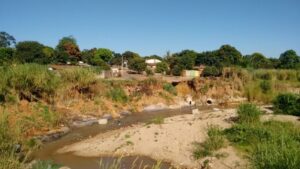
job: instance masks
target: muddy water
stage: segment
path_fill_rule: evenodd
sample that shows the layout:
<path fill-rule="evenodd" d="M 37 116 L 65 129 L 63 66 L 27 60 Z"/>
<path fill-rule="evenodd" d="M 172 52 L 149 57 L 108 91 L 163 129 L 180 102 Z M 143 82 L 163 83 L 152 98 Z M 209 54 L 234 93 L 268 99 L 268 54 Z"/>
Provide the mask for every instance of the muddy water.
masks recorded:
<path fill-rule="evenodd" d="M 119 119 L 112 120 L 106 125 L 96 125 L 88 126 L 80 128 L 75 128 L 67 135 L 57 140 L 43 145 L 39 151 L 35 153 L 34 158 L 42 160 L 50 160 L 58 164 L 64 165 L 69 167 L 73 169 L 99 169 L 99 163 L 101 160 L 103 164 L 110 164 L 120 158 L 116 157 L 82 157 L 76 156 L 71 153 L 64 154 L 60 154 L 56 153 L 57 150 L 65 146 L 94 136 L 98 134 L 128 126 L 135 124 L 148 122 L 149 120 L 154 118 L 158 116 L 163 118 L 178 115 L 191 113 L 193 107 L 184 107 L 184 108 L 173 110 L 164 110 L 158 111 L 146 112 L 135 114 Z M 142 166 L 152 166 L 158 162 L 148 157 L 138 156 L 132 156 L 130 157 L 123 157 L 121 161 L 122 168 L 126 169 L 130 167 L 135 160 L 138 167 L 142 162 Z M 202 107 L 197 107 L 201 110 L 208 110 L 214 108 L 210 106 L 204 106 Z M 162 168 L 170 168 L 169 164 L 165 162 L 162 162 Z"/>

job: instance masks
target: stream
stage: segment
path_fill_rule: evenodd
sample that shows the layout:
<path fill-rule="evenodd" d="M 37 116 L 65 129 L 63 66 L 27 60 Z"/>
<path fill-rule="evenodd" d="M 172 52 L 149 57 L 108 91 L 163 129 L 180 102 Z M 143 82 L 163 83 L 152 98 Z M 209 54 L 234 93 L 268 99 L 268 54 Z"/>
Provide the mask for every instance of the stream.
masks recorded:
<path fill-rule="evenodd" d="M 100 125 L 96 124 L 79 128 L 72 128 L 71 132 L 57 140 L 44 144 L 38 151 L 34 153 L 34 158 L 38 160 L 48 160 L 52 161 L 57 164 L 70 167 L 72 169 L 100 169 L 99 165 L 100 161 L 106 165 L 113 163 L 121 157 L 109 157 L 104 156 L 100 157 L 82 157 L 71 154 L 73 153 L 60 154 L 56 153 L 57 150 L 65 146 L 85 139 L 90 138 L 98 134 L 103 133 L 125 127 L 140 123 L 145 123 L 154 118 L 159 116 L 164 118 L 178 115 L 187 114 L 192 112 L 193 107 L 184 107 L 179 109 L 173 110 L 170 109 L 147 112 L 143 112 L 130 115 L 120 119 L 115 119 L 111 120 L 105 125 Z M 128 169 L 126 168 L 131 168 L 132 164 L 136 164 L 136 168 L 140 168 L 140 164 L 142 169 L 146 166 L 151 166 L 156 165 L 157 161 L 149 157 L 141 156 L 128 156 L 121 159 L 121 168 Z M 161 169 L 168 169 L 172 166 L 168 163 L 163 161 L 161 164 Z M 202 107 L 196 107 L 200 110 L 211 110 L 215 107 L 209 106 L 200 106 Z"/>

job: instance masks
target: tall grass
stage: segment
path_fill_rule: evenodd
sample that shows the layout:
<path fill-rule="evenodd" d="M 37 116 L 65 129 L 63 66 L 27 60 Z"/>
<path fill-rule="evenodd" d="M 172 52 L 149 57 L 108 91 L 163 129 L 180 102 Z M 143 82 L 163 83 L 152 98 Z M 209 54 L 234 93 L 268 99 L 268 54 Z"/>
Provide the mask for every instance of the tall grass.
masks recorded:
<path fill-rule="evenodd" d="M 61 76 L 62 79 L 66 82 L 72 83 L 72 84 L 77 86 L 78 87 L 82 88 L 87 87 L 92 84 L 96 82 L 96 74 L 94 70 L 93 69 L 85 68 L 80 68 L 76 67 L 76 68 L 65 69 L 60 72 Z"/>
<path fill-rule="evenodd" d="M 237 112 L 237 113 L 239 117 L 239 122 L 242 123 L 248 123 L 259 122 L 259 117 L 261 113 L 259 109 L 254 105 L 249 103 L 246 103 L 239 105 Z"/>
<path fill-rule="evenodd" d="M 217 126 L 209 126 L 207 133 L 208 134 L 208 138 L 205 142 L 201 143 L 196 143 L 195 145 L 196 147 L 193 153 L 193 155 L 195 159 L 199 159 L 208 156 L 212 156 L 214 151 L 218 150 L 223 147 L 225 146 L 225 139 L 223 135 L 222 130 Z"/>
<path fill-rule="evenodd" d="M 59 85 L 60 80 L 54 73 L 49 71 L 46 66 L 35 64 L 22 64 L 24 65 L 19 65 L 7 67 L 0 68 L 0 72 L 2 77 L 0 81 L 0 94 L 2 97 L 2 101 L 6 101 L 9 95 L 15 95 L 20 98 L 23 98 L 29 100 L 33 100 L 42 98 L 46 99 L 54 95 L 56 90 Z"/>
<path fill-rule="evenodd" d="M 284 122 L 273 121 L 263 122 L 257 121 L 250 117 L 250 120 L 245 120 L 247 122 L 238 123 L 231 128 L 225 130 L 224 132 L 230 142 L 231 142 L 240 149 L 248 153 L 250 161 L 253 167 L 259 169 L 280 169 L 284 168 L 293 169 L 298 169 L 300 165 L 300 129 L 292 123 Z M 257 111 L 257 108 L 251 106 L 247 108 L 243 108 L 243 115 L 247 114 L 246 115 L 248 119 L 249 115 L 255 114 L 255 118 L 256 120 L 259 113 L 253 113 L 253 111 Z"/>

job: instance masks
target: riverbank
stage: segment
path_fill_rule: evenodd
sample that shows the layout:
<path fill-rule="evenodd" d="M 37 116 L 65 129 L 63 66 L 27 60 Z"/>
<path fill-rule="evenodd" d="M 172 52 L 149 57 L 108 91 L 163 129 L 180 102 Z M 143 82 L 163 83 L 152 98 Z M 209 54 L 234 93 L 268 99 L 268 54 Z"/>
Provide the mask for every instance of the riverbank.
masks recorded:
<path fill-rule="evenodd" d="M 174 166 L 182 168 L 196 168 L 200 166 L 205 159 L 199 160 L 198 161 L 193 158 L 192 154 L 194 147 L 194 143 L 203 142 L 207 137 L 206 130 L 209 125 L 218 125 L 223 128 L 227 128 L 231 126 L 231 119 L 236 117 L 235 109 L 217 110 L 211 110 L 201 111 L 197 114 L 190 114 L 180 115 L 163 119 L 163 121 L 156 120 L 158 121 L 151 123 L 135 124 L 135 125 L 111 131 L 97 135 L 96 136 L 64 147 L 58 150 L 59 154 L 67 153 L 71 153 L 77 156 L 87 157 L 112 156 L 128 156 L 137 155 L 148 156 L 155 159 L 171 162 Z M 230 146 L 229 146 L 219 151 L 228 154 L 227 158 L 214 159 L 212 165 L 223 168 L 229 166 L 233 169 L 237 163 L 241 166 L 245 163 Z"/>

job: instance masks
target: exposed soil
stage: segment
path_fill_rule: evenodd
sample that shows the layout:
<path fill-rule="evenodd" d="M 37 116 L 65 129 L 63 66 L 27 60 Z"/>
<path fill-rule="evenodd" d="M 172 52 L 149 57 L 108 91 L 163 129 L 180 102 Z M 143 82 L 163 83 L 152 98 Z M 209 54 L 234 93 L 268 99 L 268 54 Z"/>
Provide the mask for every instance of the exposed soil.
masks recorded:
<path fill-rule="evenodd" d="M 162 124 L 140 124 L 107 132 L 96 136 L 64 147 L 58 150 L 58 153 L 71 153 L 77 156 L 88 157 L 94 157 L 106 155 L 114 156 L 115 155 L 137 155 L 148 156 L 157 159 L 162 159 L 170 162 L 177 167 L 188 168 L 199 168 L 204 160 L 195 160 L 192 155 L 195 142 L 203 142 L 207 137 L 206 132 L 208 125 L 217 125 L 223 128 L 227 128 L 231 126 L 231 119 L 236 116 L 235 109 L 226 109 L 221 111 L 201 111 L 199 115 L 187 114 L 166 118 Z M 228 155 L 226 157 L 217 159 L 213 157 L 211 160 L 213 168 L 241 168 L 246 165 L 245 160 L 239 157 L 232 147 L 229 146 L 219 151 Z"/>

